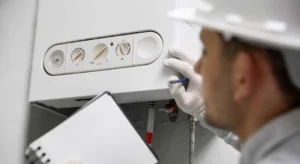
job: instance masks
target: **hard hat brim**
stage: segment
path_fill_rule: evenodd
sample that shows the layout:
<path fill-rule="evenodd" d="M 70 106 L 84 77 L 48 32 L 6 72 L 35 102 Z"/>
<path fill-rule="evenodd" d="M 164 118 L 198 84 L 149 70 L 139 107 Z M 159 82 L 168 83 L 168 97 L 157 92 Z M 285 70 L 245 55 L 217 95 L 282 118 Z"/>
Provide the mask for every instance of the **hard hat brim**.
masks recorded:
<path fill-rule="evenodd" d="M 181 21 L 186 22 L 208 28 L 218 31 L 222 33 L 231 35 L 242 38 L 247 40 L 272 46 L 277 47 L 287 48 L 289 49 L 300 50 L 300 39 L 295 38 L 287 36 L 284 31 L 278 32 L 273 32 L 265 30 L 261 28 L 254 28 L 248 27 L 244 24 L 237 24 L 228 22 L 224 19 L 210 17 L 206 14 L 199 13 L 196 8 L 182 8 L 176 9 L 168 12 L 168 17 L 172 19 Z"/>

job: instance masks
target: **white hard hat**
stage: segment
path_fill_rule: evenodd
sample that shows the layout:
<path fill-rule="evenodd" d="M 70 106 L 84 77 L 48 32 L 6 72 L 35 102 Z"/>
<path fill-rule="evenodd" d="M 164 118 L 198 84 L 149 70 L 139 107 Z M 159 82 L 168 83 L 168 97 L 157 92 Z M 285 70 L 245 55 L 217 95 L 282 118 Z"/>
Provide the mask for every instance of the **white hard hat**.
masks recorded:
<path fill-rule="evenodd" d="M 284 54 L 283 56 L 291 79 L 296 86 L 300 89 L 300 0 L 205 0 L 199 0 L 199 5 L 194 8 L 180 8 L 169 12 L 168 16 L 173 19 L 179 20 L 209 28 L 220 32 L 226 36 L 235 36 L 244 40 L 251 41 L 272 47 L 278 48 Z"/>

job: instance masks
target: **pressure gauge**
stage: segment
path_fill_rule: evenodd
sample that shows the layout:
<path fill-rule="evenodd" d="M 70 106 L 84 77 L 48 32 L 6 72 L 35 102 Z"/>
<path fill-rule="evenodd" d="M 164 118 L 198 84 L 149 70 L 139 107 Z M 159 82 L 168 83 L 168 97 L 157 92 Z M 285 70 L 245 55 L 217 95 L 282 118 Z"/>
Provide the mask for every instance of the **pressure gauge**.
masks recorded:
<path fill-rule="evenodd" d="M 57 50 L 53 52 L 52 53 L 50 56 L 49 65 L 52 67 L 59 68 L 64 62 L 64 54 L 61 50 Z"/>

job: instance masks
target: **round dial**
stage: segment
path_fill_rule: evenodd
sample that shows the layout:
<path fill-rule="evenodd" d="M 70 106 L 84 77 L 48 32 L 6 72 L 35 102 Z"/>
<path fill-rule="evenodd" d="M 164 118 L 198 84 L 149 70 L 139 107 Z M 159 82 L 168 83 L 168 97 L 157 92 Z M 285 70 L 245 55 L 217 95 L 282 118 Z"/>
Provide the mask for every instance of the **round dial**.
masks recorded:
<path fill-rule="evenodd" d="M 81 48 L 77 48 L 72 52 L 71 57 L 72 61 L 75 62 L 79 62 L 83 60 L 85 55 L 85 53 L 83 49 Z"/>
<path fill-rule="evenodd" d="M 95 46 L 93 50 L 93 54 L 92 58 L 93 62 L 98 63 L 103 63 L 105 60 L 108 54 L 108 47 L 104 44 L 99 44 Z"/>
<path fill-rule="evenodd" d="M 119 57 L 120 56 L 128 55 L 130 51 L 130 44 L 127 42 L 123 40 L 124 41 L 121 41 L 117 46 L 116 53 Z"/>
<path fill-rule="evenodd" d="M 64 54 L 61 50 L 57 50 L 53 52 L 52 53 L 50 56 L 49 65 L 53 67 L 59 68 L 64 62 Z"/>

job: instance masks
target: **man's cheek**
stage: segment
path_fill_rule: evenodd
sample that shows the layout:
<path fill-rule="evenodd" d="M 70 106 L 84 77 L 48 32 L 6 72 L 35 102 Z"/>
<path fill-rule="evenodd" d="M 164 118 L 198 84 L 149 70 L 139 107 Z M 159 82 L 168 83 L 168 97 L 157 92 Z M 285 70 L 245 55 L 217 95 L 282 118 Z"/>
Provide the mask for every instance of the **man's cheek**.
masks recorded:
<path fill-rule="evenodd" d="M 202 91 L 202 96 L 204 101 L 207 102 L 209 98 L 209 84 L 204 78 L 203 80 L 202 89 L 201 93 Z"/>

